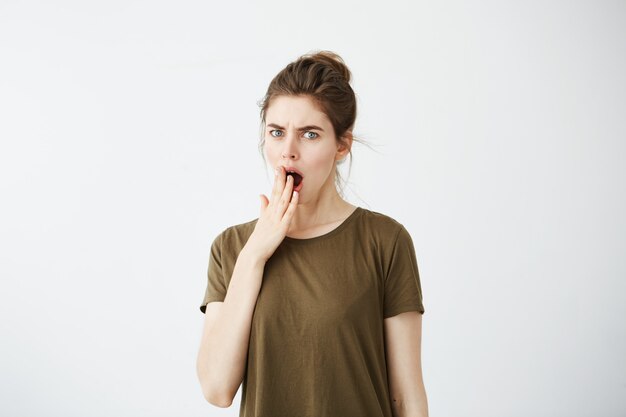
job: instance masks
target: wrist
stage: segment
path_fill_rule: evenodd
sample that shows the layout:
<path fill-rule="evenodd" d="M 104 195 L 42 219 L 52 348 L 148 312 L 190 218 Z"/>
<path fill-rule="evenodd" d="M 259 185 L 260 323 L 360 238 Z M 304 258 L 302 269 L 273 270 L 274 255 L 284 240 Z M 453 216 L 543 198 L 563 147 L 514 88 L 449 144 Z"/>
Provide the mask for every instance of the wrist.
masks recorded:
<path fill-rule="evenodd" d="M 239 258 L 242 258 L 243 261 L 251 265 L 256 266 L 264 265 L 268 261 L 256 251 L 246 245 L 245 244 L 239 255 Z"/>

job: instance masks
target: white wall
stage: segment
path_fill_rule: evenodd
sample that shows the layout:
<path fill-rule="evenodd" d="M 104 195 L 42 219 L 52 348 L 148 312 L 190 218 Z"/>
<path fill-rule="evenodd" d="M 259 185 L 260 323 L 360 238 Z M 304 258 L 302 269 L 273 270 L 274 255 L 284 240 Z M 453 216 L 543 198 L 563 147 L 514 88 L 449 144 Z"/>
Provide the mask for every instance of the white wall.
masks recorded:
<path fill-rule="evenodd" d="M 192 1 L 0 1 L 0 275 L 0 414 L 4 416 L 237 416 L 241 390 L 229 410 L 205 403 L 194 372 L 203 316 L 198 307 L 204 294 L 209 244 L 223 228 L 258 217 L 260 193 L 269 193 L 271 183 L 257 149 L 259 117 L 257 104 L 272 77 L 289 62 L 312 49 L 330 49 L 342 55 L 353 72 L 359 110 L 355 133 L 374 145 L 375 151 L 355 144 L 349 200 L 354 204 L 390 215 L 405 225 L 414 238 L 421 274 L 425 307 L 423 345 L 424 374 L 431 416 L 626 416 L 625 235 L 626 4 L 620 1 L 416 2 L 257 2 L 239 3 Z"/>

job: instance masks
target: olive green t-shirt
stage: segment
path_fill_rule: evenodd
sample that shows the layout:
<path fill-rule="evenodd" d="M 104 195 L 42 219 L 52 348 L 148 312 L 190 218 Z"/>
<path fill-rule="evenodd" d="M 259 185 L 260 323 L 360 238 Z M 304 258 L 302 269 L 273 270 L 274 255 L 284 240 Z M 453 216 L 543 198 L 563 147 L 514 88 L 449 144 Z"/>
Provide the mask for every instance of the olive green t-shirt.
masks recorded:
<path fill-rule="evenodd" d="M 419 274 L 413 242 L 404 226 L 390 217 L 358 206 L 353 213 L 336 228 L 323 235 L 307 239 L 285 238 L 265 265 L 262 284 L 253 315 L 239 417 L 392 417 L 386 362 L 383 319 L 408 311 L 424 312 Z M 229 227 L 219 234 L 212 243 L 208 267 L 208 283 L 201 310 L 204 314 L 207 302 L 224 300 L 238 254 L 253 231 L 258 219 Z"/>

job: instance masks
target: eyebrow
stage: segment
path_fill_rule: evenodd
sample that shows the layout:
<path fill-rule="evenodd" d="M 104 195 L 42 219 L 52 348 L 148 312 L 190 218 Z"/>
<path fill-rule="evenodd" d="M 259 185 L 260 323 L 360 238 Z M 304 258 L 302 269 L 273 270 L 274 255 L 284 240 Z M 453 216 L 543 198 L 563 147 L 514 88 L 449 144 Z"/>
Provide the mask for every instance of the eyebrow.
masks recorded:
<path fill-rule="evenodd" d="M 324 132 L 324 131 L 321 127 L 314 125 L 306 125 L 308 126 L 304 126 L 297 129 L 299 131 L 318 130 L 322 132 Z M 272 123 L 271 123 L 267 125 L 267 127 L 271 127 L 279 129 L 285 130 L 285 128 L 276 124 Z"/>

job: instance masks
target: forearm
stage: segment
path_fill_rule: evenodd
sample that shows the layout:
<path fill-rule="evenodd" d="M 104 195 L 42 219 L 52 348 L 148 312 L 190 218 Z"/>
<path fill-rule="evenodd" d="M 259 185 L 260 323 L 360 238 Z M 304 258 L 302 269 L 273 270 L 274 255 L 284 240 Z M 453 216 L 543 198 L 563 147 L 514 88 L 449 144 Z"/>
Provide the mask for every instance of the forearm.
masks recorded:
<path fill-rule="evenodd" d="M 391 399 L 393 417 L 428 417 L 428 405 L 426 392 L 424 387 L 420 386 L 414 392 L 412 398 L 404 400 L 402 399 Z"/>
<path fill-rule="evenodd" d="M 224 301 L 217 318 L 211 329 L 205 336 L 208 340 L 202 342 L 203 350 L 199 351 L 198 364 L 198 371 L 204 390 L 211 393 L 210 397 L 231 401 L 238 389 L 244 376 L 252 318 L 261 286 L 265 262 L 254 256 L 247 253 L 244 248 L 237 259 Z"/>

